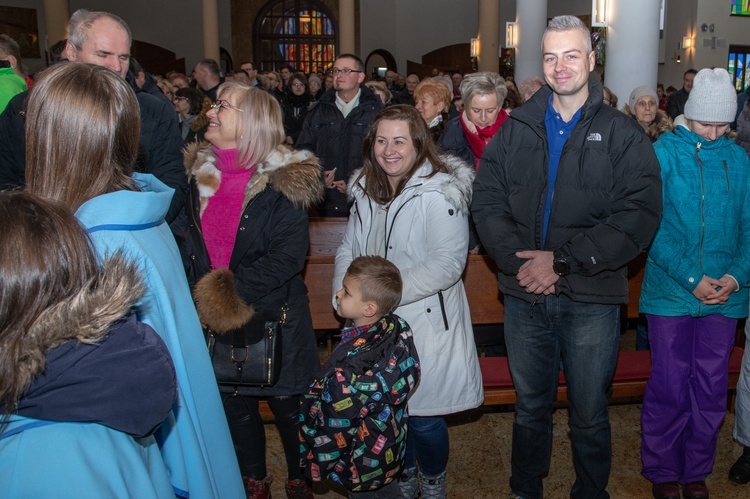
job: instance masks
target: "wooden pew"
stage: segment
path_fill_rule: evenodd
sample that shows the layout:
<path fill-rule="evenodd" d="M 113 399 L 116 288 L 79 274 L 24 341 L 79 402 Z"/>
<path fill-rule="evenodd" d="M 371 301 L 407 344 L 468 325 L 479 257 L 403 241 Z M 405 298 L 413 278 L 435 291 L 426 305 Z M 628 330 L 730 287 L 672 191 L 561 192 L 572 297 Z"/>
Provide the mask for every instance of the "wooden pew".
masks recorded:
<path fill-rule="evenodd" d="M 341 321 L 334 312 L 331 302 L 335 252 L 343 236 L 347 221 L 345 218 L 310 218 L 311 245 L 303 277 L 307 284 L 314 329 L 319 330 L 340 329 Z M 497 290 L 497 269 L 492 259 L 485 255 L 468 255 L 466 268 L 463 276 L 473 324 L 498 324 L 504 322 L 504 310 L 501 293 Z M 648 351 L 622 351 L 619 355 L 615 374 L 612 385 L 612 399 L 642 396 L 650 373 L 650 355 Z M 485 394 L 485 405 L 514 404 L 516 396 L 506 357 L 481 357 L 480 362 L 482 369 Z M 622 317 L 632 319 L 638 318 L 638 301 L 644 272 L 645 254 L 630 263 L 628 269 L 629 291 L 629 305 L 623 306 Z M 737 383 L 742 354 L 742 345 L 739 341 L 733 350 L 730 359 L 729 390 L 733 395 Z M 566 390 L 564 377 L 561 372 L 558 390 L 558 400 L 566 400 Z"/>

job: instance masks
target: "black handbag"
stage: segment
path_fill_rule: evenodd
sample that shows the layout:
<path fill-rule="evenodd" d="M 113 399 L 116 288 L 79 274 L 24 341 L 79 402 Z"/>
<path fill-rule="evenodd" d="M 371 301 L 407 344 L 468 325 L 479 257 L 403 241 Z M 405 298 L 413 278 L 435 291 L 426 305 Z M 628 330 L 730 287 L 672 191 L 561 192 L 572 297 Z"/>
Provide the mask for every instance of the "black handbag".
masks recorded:
<path fill-rule="evenodd" d="M 209 329 L 207 335 L 207 346 L 217 380 L 221 388 L 232 388 L 235 393 L 239 387 L 272 387 L 278 380 L 281 368 L 281 343 L 283 326 L 285 322 L 288 308 L 286 303 L 281 309 L 279 320 L 267 320 L 255 317 L 241 328 L 221 334 Z"/>

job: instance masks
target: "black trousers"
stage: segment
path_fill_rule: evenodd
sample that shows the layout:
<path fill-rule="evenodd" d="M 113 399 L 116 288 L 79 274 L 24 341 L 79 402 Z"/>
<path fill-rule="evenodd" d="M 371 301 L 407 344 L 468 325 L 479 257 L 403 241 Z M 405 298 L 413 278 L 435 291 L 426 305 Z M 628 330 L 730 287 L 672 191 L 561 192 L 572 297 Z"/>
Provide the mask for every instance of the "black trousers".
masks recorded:
<path fill-rule="evenodd" d="M 225 395 L 223 403 L 241 472 L 243 476 L 258 480 L 263 480 L 267 476 L 266 461 L 266 441 L 264 425 L 259 412 L 259 404 L 260 398 L 237 395 Z M 304 479 L 300 464 L 298 428 L 300 400 L 300 395 L 265 398 L 275 417 L 275 423 L 280 434 L 286 460 L 289 480 Z"/>

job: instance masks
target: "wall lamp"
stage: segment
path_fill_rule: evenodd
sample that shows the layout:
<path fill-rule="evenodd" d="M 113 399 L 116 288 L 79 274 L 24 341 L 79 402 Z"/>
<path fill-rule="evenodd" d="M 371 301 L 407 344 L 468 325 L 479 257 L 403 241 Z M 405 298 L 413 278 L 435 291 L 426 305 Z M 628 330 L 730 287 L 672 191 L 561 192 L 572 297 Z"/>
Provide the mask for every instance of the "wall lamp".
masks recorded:
<path fill-rule="evenodd" d="M 479 39 L 477 38 L 471 38 L 470 47 L 470 53 L 471 57 L 478 57 L 479 55 Z"/>
<path fill-rule="evenodd" d="M 591 23 L 592 27 L 608 27 L 609 0 L 592 0 L 592 21 Z"/>
<path fill-rule="evenodd" d="M 689 49 L 693 47 L 692 37 L 686 36 L 682 38 L 682 48 L 685 49 Z"/>
<path fill-rule="evenodd" d="M 511 48 L 517 46 L 518 40 L 518 26 L 517 22 L 506 22 L 506 30 L 505 47 Z"/>

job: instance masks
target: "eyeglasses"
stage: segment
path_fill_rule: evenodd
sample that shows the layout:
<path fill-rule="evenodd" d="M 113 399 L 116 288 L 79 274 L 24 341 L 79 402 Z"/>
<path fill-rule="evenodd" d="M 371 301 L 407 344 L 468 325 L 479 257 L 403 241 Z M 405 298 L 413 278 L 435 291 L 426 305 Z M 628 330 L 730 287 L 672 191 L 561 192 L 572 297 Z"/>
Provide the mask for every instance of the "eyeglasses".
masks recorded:
<path fill-rule="evenodd" d="M 292 84 L 293 87 L 298 88 L 304 87 L 305 85 L 301 83 L 297 82 L 296 82 Z"/>
<path fill-rule="evenodd" d="M 180 101 L 185 100 L 185 101 L 189 100 L 188 98 L 179 96 L 178 97 L 174 97 L 173 101 Z"/>
<path fill-rule="evenodd" d="M 215 110 L 218 113 L 221 109 L 226 108 L 236 111 L 240 112 L 244 112 L 243 110 L 232 105 L 228 102 L 225 100 L 216 100 L 211 106 L 211 108 Z"/>
<path fill-rule="evenodd" d="M 337 69 L 339 68 L 334 68 L 330 70 L 327 73 L 337 76 L 341 74 L 345 75 L 343 76 L 348 76 L 352 73 L 362 73 L 365 71 L 354 70 L 349 68 Z"/>

